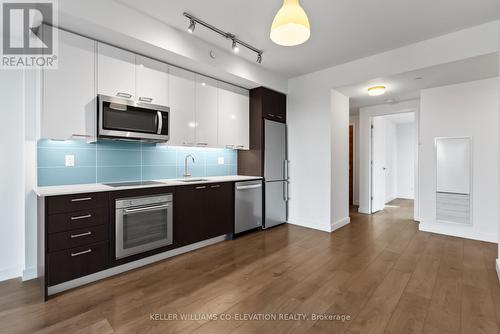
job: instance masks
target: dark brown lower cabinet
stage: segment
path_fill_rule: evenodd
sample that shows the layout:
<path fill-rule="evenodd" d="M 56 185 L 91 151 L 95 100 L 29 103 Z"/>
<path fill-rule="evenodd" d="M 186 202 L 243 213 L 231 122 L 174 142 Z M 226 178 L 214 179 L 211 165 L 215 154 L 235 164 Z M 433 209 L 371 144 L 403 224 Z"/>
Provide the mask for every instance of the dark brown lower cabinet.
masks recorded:
<path fill-rule="evenodd" d="M 107 241 L 99 243 L 92 244 L 50 253 L 48 254 L 47 263 L 50 270 L 47 277 L 49 286 L 54 285 L 106 269 L 108 256 L 108 242 Z"/>
<path fill-rule="evenodd" d="M 187 186 L 180 187 L 177 191 L 175 200 L 175 211 L 174 238 L 176 245 L 183 246 L 225 234 L 233 233 L 234 210 L 233 189 L 233 183 L 221 183 L 219 184 L 211 184 Z"/>

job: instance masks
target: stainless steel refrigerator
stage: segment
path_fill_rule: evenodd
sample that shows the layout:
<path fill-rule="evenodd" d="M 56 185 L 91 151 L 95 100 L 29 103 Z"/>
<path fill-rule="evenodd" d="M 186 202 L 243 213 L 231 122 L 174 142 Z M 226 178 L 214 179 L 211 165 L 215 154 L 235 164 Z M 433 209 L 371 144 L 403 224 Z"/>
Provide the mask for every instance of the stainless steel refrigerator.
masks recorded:
<path fill-rule="evenodd" d="M 289 186 L 287 150 L 287 135 L 286 124 L 268 120 L 264 120 L 264 170 L 265 192 L 264 210 L 265 214 L 264 224 L 264 228 L 269 228 L 286 222 L 288 214 Z"/>

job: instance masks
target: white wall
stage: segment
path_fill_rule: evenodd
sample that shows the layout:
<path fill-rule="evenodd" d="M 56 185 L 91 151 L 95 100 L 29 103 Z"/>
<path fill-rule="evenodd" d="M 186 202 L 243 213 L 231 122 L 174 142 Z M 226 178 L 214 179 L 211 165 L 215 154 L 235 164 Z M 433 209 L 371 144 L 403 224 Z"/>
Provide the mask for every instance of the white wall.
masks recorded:
<path fill-rule="evenodd" d="M 331 165 L 329 144 L 332 130 L 329 126 L 329 115 L 331 111 L 331 89 L 369 80 L 374 78 L 383 77 L 482 55 L 498 52 L 500 36 L 499 22 L 495 21 L 393 50 L 288 80 L 287 112 L 290 167 L 292 179 L 291 188 L 294 197 L 290 203 L 289 220 L 313 228 L 328 225 L 330 213 L 330 183 Z M 418 187 L 416 193 L 416 205 L 418 201 Z M 417 204 L 415 219 L 418 219 Z M 362 172 L 360 164 L 360 185 Z M 362 204 L 360 196 L 360 210 Z"/>
<path fill-rule="evenodd" d="M 420 159 L 419 163 L 420 175 L 421 207 L 421 230 L 473 239 L 496 242 L 498 238 L 498 228 L 499 214 L 498 210 L 499 196 L 498 179 L 499 161 L 498 157 L 499 145 L 499 82 L 498 78 L 489 79 L 424 90 L 421 95 L 420 130 Z M 435 147 L 435 137 L 472 136 L 473 145 L 472 216 L 472 226 L 452 224 L 437 223 L 435 217 L 436 168 Z"/>
<path fill-rule="evenodd" d="M 414 153 L 415 147 L 415 123 L 405 123 L 403 124 L 397 124 L 396 128 L 397 134 L 397 189 L 396 194 L 397 198 L 410 199 L 414 199 L 414 190 L 415 157 Z"/>
<path fill-rule="evenodd" d="M 350 222 L 349 213 L 349 135 L 349 98 L 334 90 L 331 93 L 331 176 L 331 216 L 330 220 L 331 224 L 331 232 L 349 223 Z"/>
<path fill-rule="evenodd" d="M 2 159 L 0 166 L 0 182 L 1 186 L 0 197 L 0 281 L 22 275 L 24 262 L 24 147 L 23 76 L 22 71 L 14 70 L 0 70 L 0 110 L 2 122 L 0 134 L 0 144 Z"/>
<path fill-rule="evenodd" d="M 354 160 L 353 181 L 353 205 L 359 205 L 359 114 L 356 115 L 350 115 L 349 122 L 351 124 L 354 126 L 354 152 L 353 156 Z"/>

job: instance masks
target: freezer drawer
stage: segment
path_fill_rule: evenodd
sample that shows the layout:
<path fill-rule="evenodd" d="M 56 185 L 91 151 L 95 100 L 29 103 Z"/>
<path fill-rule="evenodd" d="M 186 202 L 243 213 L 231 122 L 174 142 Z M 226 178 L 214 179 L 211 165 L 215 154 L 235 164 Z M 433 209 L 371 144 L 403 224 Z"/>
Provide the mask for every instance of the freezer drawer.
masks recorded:
<path fill-rule="evenodd" d="M 287 222 L 287 193 L 288 181 L 275 181 L 273 182 L 265 182 L 265 215 L 264 228 L 268 228 Z"/>
<path fill-rule="evenodd" d="M 235 224 L 234 233 L 236 234 L 250 230 L 255 228 L 262 227 L 262 181 L 258 180 L 254 181 L 239 182 L 235 183 Z"/>

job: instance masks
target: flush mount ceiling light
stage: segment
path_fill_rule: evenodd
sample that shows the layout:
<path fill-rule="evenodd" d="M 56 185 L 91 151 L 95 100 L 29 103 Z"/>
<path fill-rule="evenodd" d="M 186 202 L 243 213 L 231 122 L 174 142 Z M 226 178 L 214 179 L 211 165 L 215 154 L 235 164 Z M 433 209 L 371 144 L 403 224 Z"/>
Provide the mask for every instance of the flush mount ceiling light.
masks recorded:
<path fill-rule="evenodd" d="M 371 96 L 379 96 L 385 94 L 386 90 L 386 87 L 382 85 L 378 85 L 380 86 L 375 86 L 368 88 L 368 95 Z"/>
<path fill-rule="evenodd" d="M 295 46 L 306 42 L 310 36 L 310 26 L 308 18 L 304 10 L 300 5 L 299 0 L 284 0 L 283 5 L 277 13 L 273 21 L 271 29 L 270 37 L 273 42 L 279 45 L 286 46 Z"/>
<path fill-rule="evenodd" d="M 189 19 L 190 23 L 188 28 L 188 32 L 192 33 L 194 32 L 196 23 L 201 25 L 212 31 L 217 33 L 227 39 L 229 39 L 232 41 L 231 48 L 234 53 L 238 53 L 240 45 L 256 53 L 257 57 L 256 62 L 260 64 L 262 61 L 262 57 L 263 51 L 254 47 L 251 45 L 237 38 L 233 33 L 225 32 L 218 28 L 188 13 L 184 12 L 183 15 Z M 215 58 L 215 55 L 211 50 L 210 55 L 213 58 Z"/>

